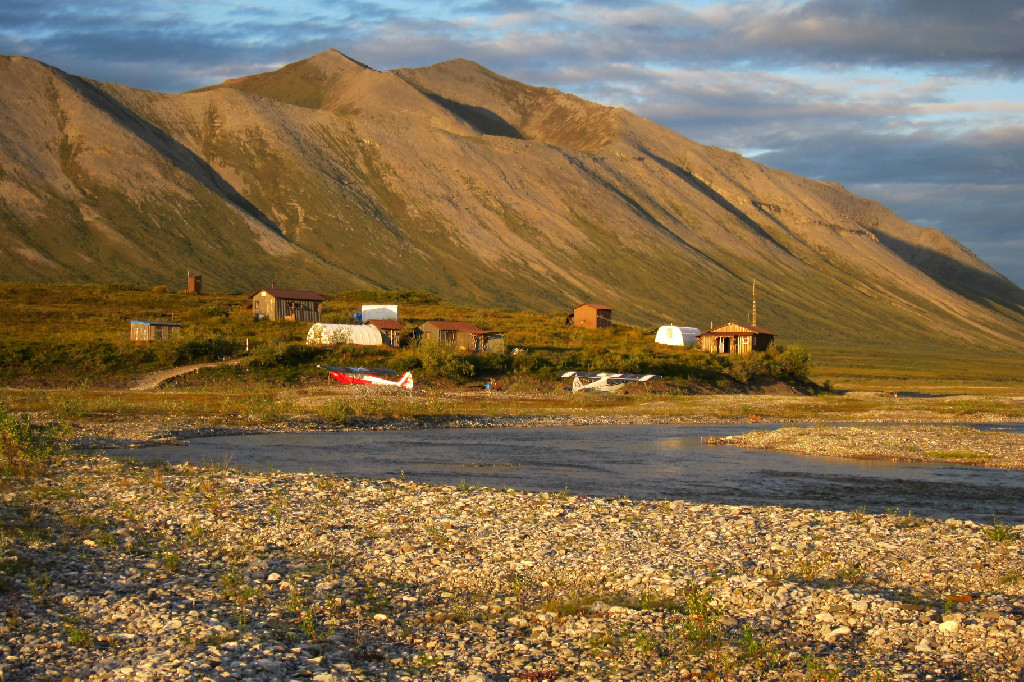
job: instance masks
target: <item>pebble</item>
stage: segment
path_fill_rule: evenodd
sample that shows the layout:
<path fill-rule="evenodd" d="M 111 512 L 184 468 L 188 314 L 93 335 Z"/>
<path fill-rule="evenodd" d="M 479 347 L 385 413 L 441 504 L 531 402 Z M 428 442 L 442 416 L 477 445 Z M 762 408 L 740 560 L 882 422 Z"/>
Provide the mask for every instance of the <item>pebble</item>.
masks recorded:
<path fill-rule="evenodd" d="M 453 682 L 508 682 L 512 680 L 901 679 L 1017 681 L 1024 672 L 1024 556 L 1020 536 L 995 540 L 979 524 L 860 513 L 579 497 L 571 495 L 425 485 L 403 480 L 352 480 L 320 475 L 175 466 L 147 467 L 96 455 L 73 455 L 43 479 L 7 479 L 0 495 L 0 610 L 0 672 L 3 680 L 57 679 L 137 682 L 164 680 L 441 680 Z"/>

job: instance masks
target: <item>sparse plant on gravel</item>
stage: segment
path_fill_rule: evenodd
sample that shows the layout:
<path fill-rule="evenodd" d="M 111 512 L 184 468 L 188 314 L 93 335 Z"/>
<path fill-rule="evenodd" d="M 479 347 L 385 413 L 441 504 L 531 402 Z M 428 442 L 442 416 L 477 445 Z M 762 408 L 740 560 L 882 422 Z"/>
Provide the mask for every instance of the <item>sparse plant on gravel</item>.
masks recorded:
<path fill-rule="evenodd" d="M 993 520 L 991 525 L 984 527 L 983 531 L 986 537 L 996 542 L 1005 542 L 1019 539 L 1020 534 L 1011 527 L 999 521 L 993 515 Z"/>
<path fill-rule="evenodd" d="M 26 478 L 44 473 L 58 461 L 67 448 L 60 439 L 66 434 L 66 428 L 60 424 L 40 426 L 32 424 L 27 417 L 21 417 L 9 412 L 5 404 L 0 404 L 0 477 L 12 477 Z"/>
<path fill-rule="evenodd" d="M 87 648 L 93 645 L 93 638 L 92 633 L 82 627 L 72 623 L 65 623 L 64 626 L 65 633 L 70 644 L 77 647 Z"/>

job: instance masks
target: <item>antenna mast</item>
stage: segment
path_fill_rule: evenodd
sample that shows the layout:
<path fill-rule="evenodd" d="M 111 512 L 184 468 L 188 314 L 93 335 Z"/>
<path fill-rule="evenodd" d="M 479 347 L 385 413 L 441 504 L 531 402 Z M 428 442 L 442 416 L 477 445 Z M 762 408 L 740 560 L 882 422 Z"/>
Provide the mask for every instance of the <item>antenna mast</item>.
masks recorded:
<path fill-rule="evenodd" d="M 752 297 L 753 301 L 752 308 L 752 326 L 757 326 L 757 317 L 756 294 L 756 279 L 754 279 L 752 287 Z"/>

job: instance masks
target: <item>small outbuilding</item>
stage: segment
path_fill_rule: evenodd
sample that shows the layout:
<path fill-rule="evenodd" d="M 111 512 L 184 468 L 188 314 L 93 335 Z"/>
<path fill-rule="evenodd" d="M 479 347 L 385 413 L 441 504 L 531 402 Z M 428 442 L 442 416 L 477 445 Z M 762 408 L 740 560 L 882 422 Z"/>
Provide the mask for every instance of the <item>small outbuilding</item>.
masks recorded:
<path fill-rule="evenodd" d="M 482 330 L 475 325 L 467 322 L 429 321 L 419 325 L 418 331 L 421 338 L 432 339 L 442 346 L 454 347 L 474 354 L 491 351 L 504 350 L 504 332 Z"/>
<path fill-rule="evenodd" d="M 137 342 L 150 342 L 158 340 L 167 339 L 179 333 L 181 325 L 173 322 L 157 321 L 142 321 L 132 320 L 130 323 L 130 340 Z"/>
<path fill-rule="evenodd" d="M 748 354 L 755 351 L 764 351 L 774 342 L 775 334 L 767 329 L 753 325 L 744 325 L 729 323 L 704 332 L 699 337 L 700 345 L 702 350 L 714 353 L 725 354 Z"/>
<path fill-rule="evenodd" d="M 375 327 L 379 332 L 385 345 L 397 348 L 400 342 L 400 336 L 403 329 L 403 325 L 395 319 L 372 319 L 365 324 Z"/>
<path fill-rule="evenodd" d="M 656 335 L 655 342 L 661 344 L 690 347 L 698 345 L 698 337 L 701 333 L 699 329 L 694 327 L 682 327 L 671 325 L 666 325 L 659 328 Z"/>
<path fill-rule="evenodd" d="M 612 308 L 608 306 L 599 304 L 581 304 L 574 309 L 570 319 L 572 325 L 592 329 L 612 327 Z"/>
<path fill-rule="evenodd" d="M 315 323 L 309 328 L 306 341 L 307 345 L 316 346 L 326 346 L 344 344 L 348 344 L 368 346 L 378 346 L 384 343 L 381 333 L 377 328 L 371 325 L 327 324 Z"/>
<path fill-rule="evenodd" d="M 253 313 L 259 318 L 317 323 L 321 322 L 322 303 L 327 299 L 314 291 L 269 288 L 259 290 L 250 296 Z"/>

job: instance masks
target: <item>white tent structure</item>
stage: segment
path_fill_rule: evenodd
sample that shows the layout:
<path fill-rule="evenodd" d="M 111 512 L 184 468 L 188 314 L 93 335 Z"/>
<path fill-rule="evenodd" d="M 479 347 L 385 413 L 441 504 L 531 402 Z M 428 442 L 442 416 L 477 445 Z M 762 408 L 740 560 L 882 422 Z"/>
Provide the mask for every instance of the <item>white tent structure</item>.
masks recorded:
<path fill-rule="evenodd" d="M 697 337 L 701 333 L 698 328 L 690 327 L 682 327 L 671 325 L 661 326 L 657 332 L 655 342 L 667 345 L 671 345 L 684 346 L 688 347 L 697 345 Z"/>
<path fill-rule="evenodd" d="M 380 330 L 371 325 L 326 324 L 320 323 L 314 323 L 307 334 L 306 344 L 313 346 L 323 346 L 350 343 L 356 345 L 383 345 L 383 340 Z"/>

